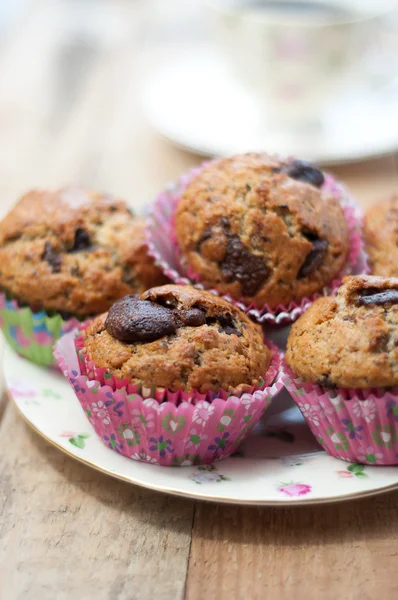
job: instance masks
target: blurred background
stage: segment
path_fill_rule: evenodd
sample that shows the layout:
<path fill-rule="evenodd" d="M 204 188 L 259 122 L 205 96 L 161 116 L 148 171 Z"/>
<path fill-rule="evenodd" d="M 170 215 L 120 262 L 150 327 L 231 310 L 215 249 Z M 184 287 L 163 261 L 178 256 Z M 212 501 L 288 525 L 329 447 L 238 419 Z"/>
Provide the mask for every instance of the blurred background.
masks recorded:
<path fill-rule="evenodd" d="M 345 164 L 383 157 L 363 170 L 368 195 L 380 193 L 372 187 L 372 172 L 384 172 L 389 190 L 396 174 L 394 152 L 398 145 L 398 2 L 394 0 L 4 0 L 0 1 L 0 193 L 0 212 L 30 186 L 56 186 L 71 181 L 114 192 L 128 198 L 137 209 L 145 211 L 159 187 L 205 156 L 261 149 L 295 155 L 335 167 L 344 175 Z"/>

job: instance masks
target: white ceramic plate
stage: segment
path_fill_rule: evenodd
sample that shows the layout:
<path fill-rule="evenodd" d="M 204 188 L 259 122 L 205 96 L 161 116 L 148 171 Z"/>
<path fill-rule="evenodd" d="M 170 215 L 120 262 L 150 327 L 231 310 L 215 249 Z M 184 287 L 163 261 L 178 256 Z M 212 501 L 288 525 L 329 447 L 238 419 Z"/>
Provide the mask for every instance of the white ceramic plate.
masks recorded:
<path fill-rule="evenodd" d="M 147 488 L 186 497 L 236 504 L 275 505 L 322 503 L 348 499 L 387 491 L 398 486 L 398 467 L 365 467 L 346 463 L 330 457 L 321 451 L 298 411 L 292 404 L 288 396 L 282 393 L 268 411 L 265 418 L 238 454 L 212 466 L 169 468 L 132 461 L 107 448 L 96 436 L 69 385 L 59 371 L 43 369 L 16 355 L 10 348 L 6 346 L 4 363 L 6 382 L 11 397 L 27 422 L 43 437 L 71 456 L 107 474 Z"/>
<path fill-rule="evenodd" d="M 147 81 L 143 99 L 144 109 L 151 124 L 164 136 L 180 146 L 197 153 L 209 156 L 227 155 L 247 151 L 265 151 L 298 156 L 320 163 L 334 163 L 356 160 L 391 152 L 398 147 L 398 120 L 396 114 L 398 99 L 398 81 L 378 92 L 365 93 L 361 90 L 350 90 L 337 102 L 331 102 L 323 116 L 323 131 L 312 131 L 305 130 L 294 134 L 290 131 L 275 131 L 267 123 L 265 106 L 234 77 L 221 57 L 213 51 L 203 49 L 185 54 L 164 67 Z"/>

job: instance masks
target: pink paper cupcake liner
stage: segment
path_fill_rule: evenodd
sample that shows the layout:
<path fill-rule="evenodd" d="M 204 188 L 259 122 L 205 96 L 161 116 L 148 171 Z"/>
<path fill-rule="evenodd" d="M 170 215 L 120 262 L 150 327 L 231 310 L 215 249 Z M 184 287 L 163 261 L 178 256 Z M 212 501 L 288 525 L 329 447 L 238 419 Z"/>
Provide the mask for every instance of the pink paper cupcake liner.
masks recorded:
<path fill-rule="evenodd" d="M 365 390 L 329 388 L 324 388 L 315 383 L 305 382 L 294 374 L 285 361 L 282 367 L 282 381 L 294 401 L 302 413 L 307 423 L 320 445 L 331 455 L 346 461 L 372 465 L 398 465 L 398 388 L 387 389 L 369 389 Z"/>
<path fill-rule="evenodd" d="M 344 276 L 351 274 L 369 273 L 369 268 L 362 237 L 362 227 L 363 215 L 361 209 L 343 185 L 335 180 L 330 174 L 325 174 L 324 188 L 337 196 L 343 208 L 348 225 L 350 242 L 347 262 L 341 273 L 327 286 L 320 292 L 304 298 L 298 302 L 293 301 L 286 305 L 280 305 L 273 309 L 266 305 L 260 308 L 253 304 L 249 305 L 245 304 L 244 299 L 237 301 L 226 295 L 222 296 L 262 324 L 273 324 L 278 325 L 294 322 L 308 307 L 317 297 L 334 294 L 340 285 Z M 200 289 L 207 289 L 200 281 L 200 276 L 188 268 L 184 268 L 179 259 L 179 251 L 174 229 L 174 214 L 182 193 L 192 179 L 200 173 L 203 168 L 210 163 L 207 161 L 187 174 L 182 175 L 177 181 L 169 185 L 167 189 L 158 196 L 153 205 L 152 211 L 147 220 L 147 241 L 150 255 L 154 258 L 156 263 L 174 283 L 182 285 L 193 285 Z M 221 295 L 216 289 L 208 289 L 216 295 Z"/>
<path fill-rule="evenodd" d="M 190 396 L 190 401 L 170 395 L 163 390 L 150 397 L 131 391 L 130 386 L 116 389 L 114 381 L 109 385 L 107 380 L 90 379 L 84 373 L 83 361 L 78 359 L 75 343 L 76 331 L 67 334 L 56 343 L 54 350 L 54 355 L 62 372 L 69 382 L 89 420 L 100 438 L 108 447 L 124 456 L 139 461 L 167 466 L 186 466 L 196 464 L 206 464 L 225 458 L 234 452 L 248 436 L 274 397 L 283 387 L 279 370 L 280 360 L 279 352 L 272 346 L 272 372 L 274 379 L 251 393 L 243 393 L 240 397 L 232 395 L 223 398 L 220 394 L 210 402 Z"/>

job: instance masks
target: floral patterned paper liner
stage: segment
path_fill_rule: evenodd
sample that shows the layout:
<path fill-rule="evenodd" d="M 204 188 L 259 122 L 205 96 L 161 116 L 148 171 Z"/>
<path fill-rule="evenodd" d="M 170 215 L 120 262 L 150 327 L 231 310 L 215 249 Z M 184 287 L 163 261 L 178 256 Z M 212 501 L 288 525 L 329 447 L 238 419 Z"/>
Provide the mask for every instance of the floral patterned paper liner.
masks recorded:
<path fill-rule="evenodd" d="M 246 393 L 240 397 L 216 398 L 210 403 L 206 401 L 199 401 L 195 404 L 183 401 L 178 405 L 168 401 L 160 403 L 154 398 L 145 398 L 135 393 L 129 394 L 126 389 L 114 391 L 109 385 L 103 385 L 98 381 L 89 379 L 81 373 L 74 342 L 75 334 L 71 331 L 56 343 L 54 354 L 61 370 L 74 390 L 84 411 L 100 439 L 113 450 L 131 459 L 167 466 L 189 466 L 195 464 L 208 464 L 226 457 L 233 453 L 248 436 L 273 398 L 283 387 L 279 372 L 273 385 L 256 391 L 252 394 Z"/>
<path fill-rule="evenodd" d="M 317 384 L 304 381 L 295 375 L 284 361 L 282 368 L 282 380 L 317 440 L 330 455 L 354 463 L 377 465 L 398 465 L 398 388 L 357 390 L 353 389 L 323 388 Z"/>
<path fill-rule="evenodd" d="M 197 389 L 190 393 L 181 391 L 177 392 L 173 392 L 165 388 L 161 388 L 154 386 L 149 387 L 138 384 L 132 384 L 126 379 L 118 379 L 109 374 L 106 369 L 97 367 L 93 361 L 91 361 L 83 350 L 84 346 L 84 340 L 82 335 L 76 334 L 74 342 L 80 365 L 81 373 L 90 379 L 99 381 L 101 385 L 106 385 L 110 387 L 115 391 L 120 390 L 126 390 L 128 394 L 138 394 L 145 398 L 155 398 L 159 403 L 167 401 L 177 405 L 183 401 L 195 403 L 198 401 L 205 401 L 212 402 L 214 398 L 218 397 L 225 400 L 232 395 L 239 397 L 246 393 L 252 394 L 272 384 L 278 373 L 281 363 L 281 356 L 278 348 L 269 341 L 264 338 L 264 343 L 271 351 L 271 362 L 266 374 L 259 384 L 246 391 L 238 390 L 234 390 L 228 391 L 220 388 L 217 392 L 200 393 Z M 79 326 L 78 330 L 83 331 L 87 326 L 87 322 Z"/>
<path fill-rule="evenodd" d="M 300 302 L 290 302 L 288 306 L 280 305 L 272 310 L 267 304 L 260 309 L 253 304 L 249 305 L 245 304 L 244 299 L 237 301 L 227 295 L 223 297 L 263 324 L 281 324 L 295 321 L 308 307 L 318 297 L 335 293 L 345 275 L 351 274 L 370 273 L 361 233 L 363 216 L 362 211 L 343 185 L 335 180 L 330 174 L 325 174 L 325 180 L 324 187 L 337 197 L 342 204 L 349 228 L 350 244 L 348 259 L 346 265 L 341 274 L 328 285 L 324 287 L 321 293 L 316 293 L 307 298 L 303 298 Z M 193 285 L 200 289 L 207 289 L 199 280 L 199 276 L 190 270 L 185 270 L 178 258 L 178 249 L 173 226 L 173 216 L 181 194 L 193 177 L 199 174 L 212 161 L 207 161 L 200 167 L 196 167 L 187 174 L 182 175 L 176 182 L 169 184 L 168 188 L 158 196 L 154 203 L 152 211 L 147 220 L 147 241 L 150 255 L 154 258 L 156 263 L 171 280 L 180 285 Z M 216 289 L 208 289 L 216 295 L 221 295 Z"/>
<path fill-rule="evenodd" d="M 50 366 L 55 364 L 52 350 L 55 342 L 62 335 L 75 328 L 80 323 L 75 317 L 65 321 L 60 314 L 50 316 L 44 311 L 33 312 L 29 307 L 21 307 L 16 299 L 7 299 L 5 292 L 0 292 L 0 326 L 10 346 L 21 355 L 41 365 Z"/>

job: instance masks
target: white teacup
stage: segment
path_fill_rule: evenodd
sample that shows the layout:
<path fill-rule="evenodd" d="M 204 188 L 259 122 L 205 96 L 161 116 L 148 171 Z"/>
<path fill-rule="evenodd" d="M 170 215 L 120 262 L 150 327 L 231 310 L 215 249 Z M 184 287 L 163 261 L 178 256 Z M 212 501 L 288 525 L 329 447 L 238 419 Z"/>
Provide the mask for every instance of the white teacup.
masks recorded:
<path fill-rule="evenodd" d="M 365 79 L 364 59 L 383 27 L 383 20 L 387 12 L 397 7 L 397 0 L 205 0 L 216 16 L 216 33 L 228 58 L 239 76 L 253 88 L 264 103 L 265 110 L 270 120 L 278 127 L 305 127 L 317 123 L 325 103 L 339 91 L 343 85 Z"/>

